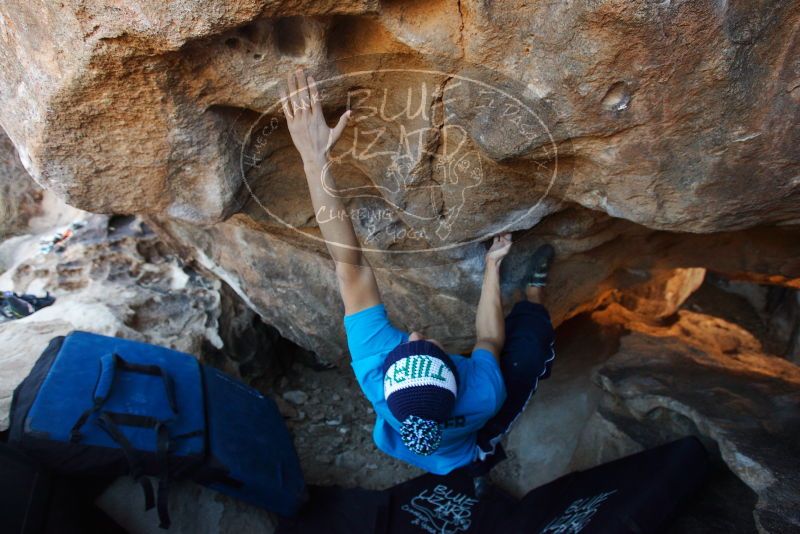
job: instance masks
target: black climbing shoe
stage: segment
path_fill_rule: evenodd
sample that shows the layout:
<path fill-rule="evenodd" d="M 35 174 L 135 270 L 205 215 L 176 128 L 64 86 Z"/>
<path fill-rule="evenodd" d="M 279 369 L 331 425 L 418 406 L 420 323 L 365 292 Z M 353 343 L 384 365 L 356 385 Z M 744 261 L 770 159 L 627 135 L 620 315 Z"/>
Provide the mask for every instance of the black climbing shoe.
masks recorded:
<path fill-rule="evenodd" d="M 0 299 L 0 313 L 7 319 L 18 319 L 29 315 L 35 311 L 33 305 L 21 298 L 13 292 L 5 291 Z"/>
<path fill-rule="evenodd" d="M 544 244 L 537 248 L 532 257 L 531 261 L 530 274 L 525 281 L 525 286 L 542 287 L 546 286 L 548 278 L 549 269 L 555 256 L 555 249 L 549 244 Z"/>
<path fill-rule="evenodd" d="M 19 294 L 9 291 L 4 291 L 0 297 L 0 314 L 6 319 L 18 319 L 27 316 L 44 307 L 51 305 L 56 299 L 49 294 L 49 291 L 45 297 L 37 297 L 31 294 Z"/>
<path fill-rule="evenodd" d="M 48 290 L 45 297 L 38 297 L 32 294 L 14 294 L 19 298 L 24 300 L 33 306 L 34 311 L 39 311 L 38 310 L 51 305 L 55 302 L 55 297 L 51 296 Z"/>

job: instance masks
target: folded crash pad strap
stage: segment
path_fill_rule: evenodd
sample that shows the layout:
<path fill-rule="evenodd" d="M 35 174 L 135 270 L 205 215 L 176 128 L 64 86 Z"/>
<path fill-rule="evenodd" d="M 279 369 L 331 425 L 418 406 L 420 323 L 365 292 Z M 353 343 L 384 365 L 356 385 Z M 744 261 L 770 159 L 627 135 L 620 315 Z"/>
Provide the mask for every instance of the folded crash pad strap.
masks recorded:
<path fill-rule="evenodd" d="M 132 478 L 142 487 L 145 499 L 145 509 L 148 510 L 154 507 L 155 503 L 153 487 L 149 479 L 143 475 L 143 465 L 141 460 L 128 439 L 119 429 L 117 425 L 114 421 L 114 414 L 106 412 L 101 414 L 97 419 L 97 423 L 121 448 L 125 456 L 129 466 L 129 472 Z"/>
<path fill-rule="evenodd" d="M 110 394 L 117 369 L 155 376 L 160 376 L 164 385 L 166 396 L 173 414 L 178 415 L 178 409 L 174 389 L 174 385 L 170 377 L 161 367 L 154 365 L 137 364 L 129 362 L 116 353 L 110 353 L 100 357 L 100 373 L 94 390 L 92 406 L 82 413 L 70 431 L 70 439 L 73 443 L 81 440 L 80 430 L 92 414 L 100 410 Z"/>
<path fill-rule="evenodd" d="M 160 472 L 157 502 L 157 509 L 160 523 L 159 524 L 160 528 L 164 529 L 168 529 L 171 523 L 169 516 L 168 509 L 169 473 L 169 435 L 168 430 L 165 424 L 159 423 L 156 428 L 157 436 L 157 455 L 160 466 Z"/>
<path fill-rule="evenodd" d="M 128 462 L 130 474 L 142 487 L 145 499 L 145 510 L 151 510 L 156 503 L 161 528 L 168 529 L 171 523 L 168 512 L 169 470 L 169 457 L 170 439 L 167 424 L 152 417 L 108 412 L 102 412 L 98 418 L 97 423 L 121 448 Z M 158 464 L 159 478 L 157 501 L 155 503 L 153 487 L 148 477 L 143 476 L 143 464 L 137 452 L 127 438 L 120 430 L 118 425 L 131 426 L 146 428 L 154 428 L 156 432 L 156 456 Z"/>

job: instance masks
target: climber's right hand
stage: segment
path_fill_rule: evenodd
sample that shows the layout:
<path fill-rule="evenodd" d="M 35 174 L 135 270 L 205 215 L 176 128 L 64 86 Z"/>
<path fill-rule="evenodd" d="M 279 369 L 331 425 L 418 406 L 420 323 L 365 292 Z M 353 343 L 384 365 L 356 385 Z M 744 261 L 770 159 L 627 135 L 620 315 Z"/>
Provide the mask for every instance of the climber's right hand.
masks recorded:
<path fill-rule="evenodd" d="M 487 268 L 491 264 L 499 268 L 499 267 L 503 259 L 508 253 L 512 244 L 512 233 L 505 233 L 505 234 L 494 236 L 492 244 L 485 256 Z"/>
<path fill-rule="evenodd" d="M 306 169 L 310 167 L 323 166 L 331 149 L 340 137 L 346 126 L 351 113 L 350 109 L 343 114 L 334 128 L 328 127 L 322 110 L 321 101 L 316 83 L 312 76 L 306 76 L 302 68 L 298 68 L 294 73 L 290 73 L 287 78 L 289 92 L 288 97 L 284 89 L 280 89 L 281 102 L 291 137 L 300 154 Z"/>

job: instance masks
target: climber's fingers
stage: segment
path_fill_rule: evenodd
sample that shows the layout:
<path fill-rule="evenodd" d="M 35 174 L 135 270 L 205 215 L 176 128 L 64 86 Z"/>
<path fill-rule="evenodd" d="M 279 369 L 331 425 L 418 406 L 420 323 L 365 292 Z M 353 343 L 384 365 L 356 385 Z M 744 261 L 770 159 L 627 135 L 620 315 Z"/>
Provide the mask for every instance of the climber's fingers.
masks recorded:
<path fill-rule="evenodd" d="M 287 77 L 287 81 L 289 92 L 289 99 L 291 103 L 290 109 L 294 118 L 301 109 L 299 100 L 297 87 L 296 80 L 294 73 L 289 73 Z"/>
<path fill-rule="evenodd" d="M 507 252 L 510 248 L 512 244 L 512 236 L 509 232 L 505 234 L 497 235 L 493 237 L 493 241 L 490 249 L 498 252 L 500 251 Z"/>
<path fill-rule="evenodd" d="M 340 118 L 336 126 L 331 130 L 329 138 L 328 149 L 330 149 L 338 140 L 347 125 L 349 118 L 351 114 L 351 110 L 347 110 Z"/>
<path fill-rule="evenodd" d="M 310 97 L 312 113 L 315 114 L 322 114 L 321 99 L 318 90 L 317 84 L 313 76 L 309 75 L 308 77 Z"/>
<path fill-rule="evenodd" d="M 290 103 L 288 98 L 284 90 L 280 88 L 279 92 L 280 96 L 280 100 L 281 106 L 286 117 L 287 121 L 292 119 L 293 115 L 290 108 Z"/>
<path fill-rule="evenodd" d="M 308 82 L 305 74 L 302 68 L 298 68 L 295 73 L 297 84 L 297 94 L 300 105 L 300 109 L 304 112 L 311 112 L 311 103 L 308 88 Z"/>

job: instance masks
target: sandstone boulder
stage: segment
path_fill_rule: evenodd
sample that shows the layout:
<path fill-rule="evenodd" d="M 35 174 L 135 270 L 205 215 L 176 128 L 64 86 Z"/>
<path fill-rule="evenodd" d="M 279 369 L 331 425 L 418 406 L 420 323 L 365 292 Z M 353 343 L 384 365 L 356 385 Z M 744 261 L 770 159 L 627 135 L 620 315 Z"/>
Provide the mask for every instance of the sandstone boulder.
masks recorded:
<path fill-rule="evenodd" d="M 32 180 L 20 162 L 17 152 L 10 140 L 0 131 L 0 237 L 4 238 L 26 232 L 30 220 L 41 213 L 41 203 L 43 195 L 43 189 Z"/>
<path fill-rule="evenodd" d="M 568 4 L 373 1 L 282 3 L 259 0 L 215 5 L 139 0 L 123 7 L 70 1 L 59 3 L 11 1 L 3 5 L 0 121 L 34 179 L 74 205 L 91 211 L 147 214 L 160 234 L 231 285 L 255 311 L 284 335 L 332 360 L 344 350 L 333 277 L 306 193 L 301 167 L 275 103 L 284 74 L 303 65 L 323 83 L 324 109 L 331 119 L 349 106 L 359 120 L 342 140 L 335 172 L 362 241 L 369 245 L 392 316 L 403 326 L 426 330 L 458 350 L 468 349 L 481 269 L 481 239 L 504 228 L 517 231 L 517 259 L 508 262 L 509 284 L 522 277 L 525 254 L 544 239 L 557 241 L 561 264 L 553 301 L 556 321 L 569 316 L 616 284 L 619 272 L 701 267 L 772 283 L 798 285 L 799 160 L 800 69 L 796 31 L 800 8 L 795 2 L 720 5 L 710 1 L 645 5 L 628 1 Z"/>
<path fill-rule="evenodd" d="M 794 288 L 776 285 L 747 283 L 710 273 L 702 285 L 684 304 L 687 309 L 720 317 L 743 327 L 757 338 L 766 353 L 784 357 L 796 363 L 800 363 L 800 291 Z"/>
<path fill-rule="evenodd" d="M 526 272 L 529 256 L 541 242 L 553 242 L 559 254 L 552 276 L 547 303 L 555 323 L 597 306 L 612 289 L 623 289 L 648 283 L 654 276 L 673 269 L 703 267 L 743 279 L 782 284 L 800 285 L 800 242 L 790 228 L 764 228 L 706 235 L 654 232 L 626 221 L 609 218 L 581 208 L 572 208 L 544 218 L 534 229 L 517 232 L 513 251 L 504 263 L 502 275 L 506 306 L 512 305 L 514 292 Z M 297 249 L 283 239 L 246 225 L 241 214 L 228 221 L 207 227 L 161 218 L 147 219 L 164 240 L 203 268 L 216 274 L 263 317 L 264 321 L 277 327 L 284 336 L 330 360 L 340 359 L 346 350 L 341 318 L 343 313 L 331 261 L 326 253 Z M 474 243 L 445 260 L 416 266 L 412 264 L 376 269 L 376 274 L 389 314 L 399 327 L 418 330 L 443 341 L 451 351 L 468 351 L 474 341 L 474 310 L 478 300 L 483 263 L 483 245 Z M 664 304 L 664 313 L 689 295 L 685 290 L 669 304 Z"/>
<path fill-rule="evenodd" d="M 338 64 L 334 60 L 371 54 L 402 53 L 406 59 L 392 68 L 436 68 L 460 75 L 478 65 L 499 76 L 516 80 L 536 99 L 547 101 L 559 123 L 557 143 L 572 138 L 568 159 L 575 179 L 563 199 L 656 228 L 707 232 L 797 219 L 797 138 L 798 89 L 797 40 L 793 30 L 800 12 L 793 2 L 718 7 L 714 2 L 644 6 L 624 1 L 599 4 L 549 5 L 385 1 L 316 2 L 290 5 L 254 0 L 207 9 L 204 4 L 140 0 L 122 9 L 100 4 L 88 8 L 79 3 L 11 2 L 3 6 L 5 47 L 0 62 L 4 75 L 0 90 L 6 103 L 0 121 L 23 156 L 22 161 L 38 182 L 63 194 L 74 206 L 101 211 L 166 213 L 193 221 L 215 222 L 236 209 L 233 199 L 242 179 L 236 171 L 237 147 L 225 134 L 237 114 L 268 109 L 282 75 L 299 64 L 335 77 L 359 66 L 358 61 Z M 545 143 L 512 145 L 491 130 L 501 115 L 484 116 L 473 107 L 453 108 L 452 124 L 463 124 L 487 162 L 502 162 L 497 171 L 507 176 L 517 161 Z M 508 203 L 490 207 L 485 221 L 498 221 L 526 192 L 525 180 L 514 180 L 501 190 Z M 269 173 L 291 182 L 299 169 L 286 142 Z M 368 89 L 381 91 L 403 81 L 396 77 L 376 75 Z M 347 105 L 345 91 L 333 91 L 325 106 L 330 112 Z M 473 235 L 483 230 L 473 223 L 464 232 Z"/>

